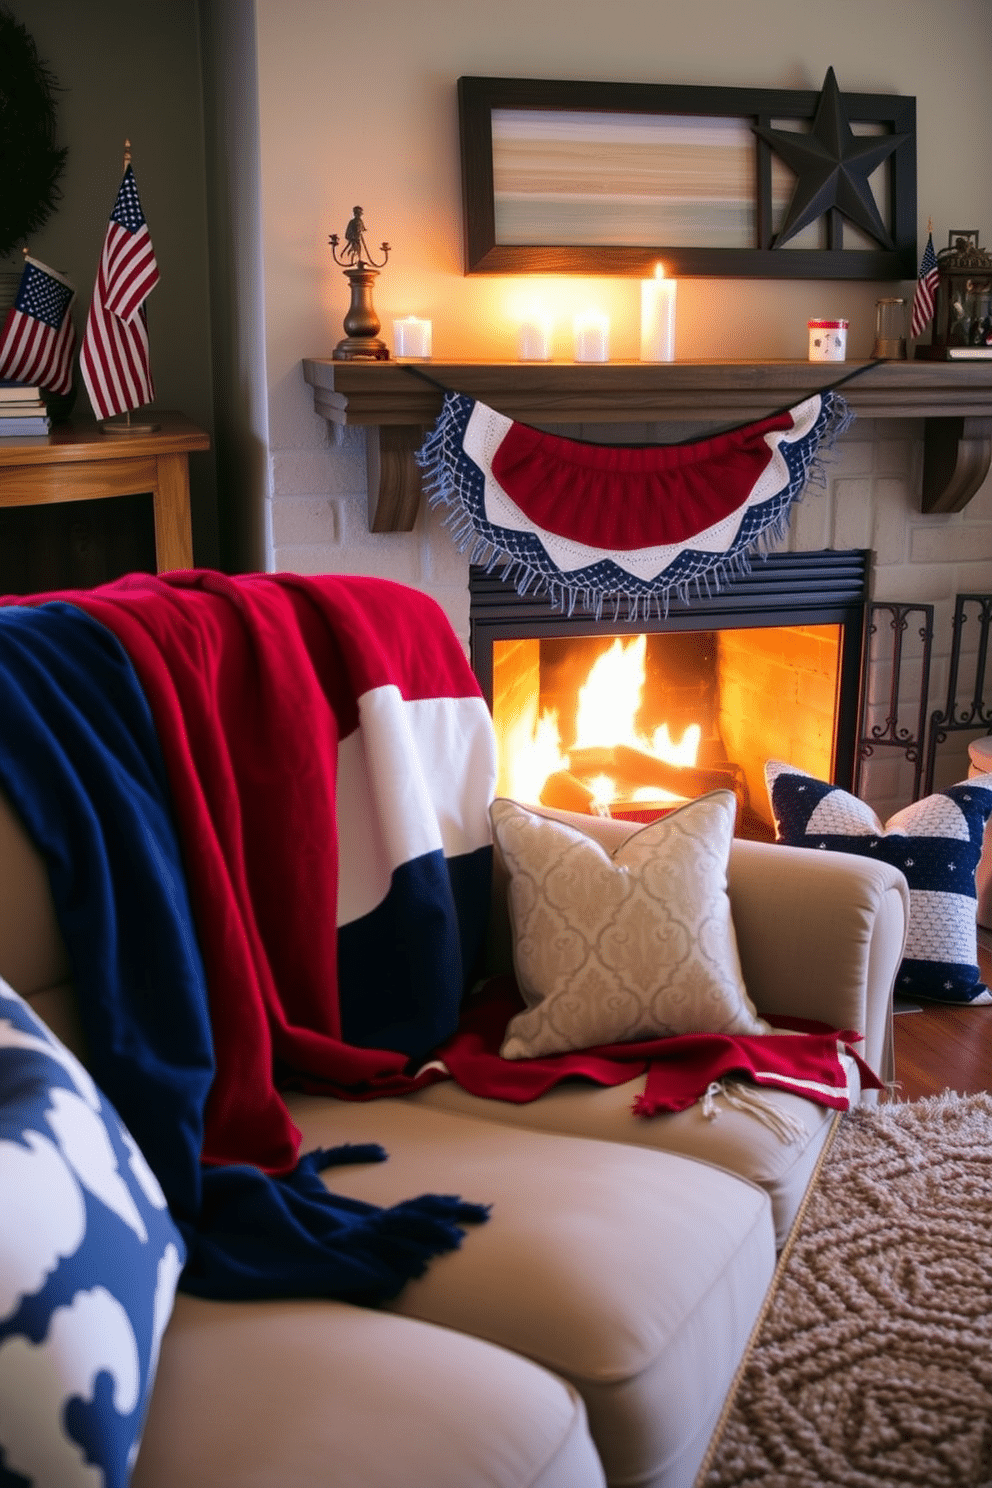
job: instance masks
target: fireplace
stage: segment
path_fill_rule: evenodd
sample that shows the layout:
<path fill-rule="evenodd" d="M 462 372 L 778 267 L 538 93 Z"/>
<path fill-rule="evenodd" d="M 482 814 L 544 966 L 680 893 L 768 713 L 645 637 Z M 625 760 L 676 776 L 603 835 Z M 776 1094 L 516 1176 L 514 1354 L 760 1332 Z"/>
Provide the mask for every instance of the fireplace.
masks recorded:
<path fill-rule="evenodd" d="M 671 603 L 667 614 L 649 622 L 577 609 L 566 616 L 537 595 L 521 595 L 498 575 L 474 566 L 470 572 L 470 636 L 473 667 L 493 714 L 498 743 L 501 793 L 571 809 L 648 820 L 710 789 L 727 786 L 738 796 L 739 835 L 767 839 L 774 835 L 764 787 L 764 760 L 777 757 L 850 789 L 854 778 L 870 552 L 858 550 L 775 554 L 756 561 L 752 569 L 711 594 Z"/>

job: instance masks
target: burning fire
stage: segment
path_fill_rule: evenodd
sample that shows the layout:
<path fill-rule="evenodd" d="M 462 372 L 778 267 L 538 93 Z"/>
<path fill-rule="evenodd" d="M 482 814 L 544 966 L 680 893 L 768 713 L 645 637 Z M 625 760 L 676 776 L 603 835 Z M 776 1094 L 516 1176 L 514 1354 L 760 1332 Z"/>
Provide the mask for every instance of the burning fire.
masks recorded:
<path fill-rule="evenodd" d="M 645 755 L 670 766 L 693 768 L 696 764 L 701 733 L 699 724 L 690 725 L 676 743 L 665 722 L 649 737 L 639 732 L 635 723 L 645 687 L 646 635 L 641 635 L 625 643 L 620 637 L 596 660 L 578 694 L 575 742 L 563 752 L 557 710 L 545 710 L 538 719 L 536 699 L 504 734 L 504 758 L 510 796 L 526 802 L 538 803 L 553 777 L 557 783 L 557 799 L 547 804 L 565 804 L 595 812 L 605 812 L 617 801 L 678 801 L 684 797 L 649 780 L 638 786 L 631 781 L 631 772 Z M 594 770 L 600 760 L 604 766 L 623 757 L 627 765 L 622 782 L 605 768 Z"/>

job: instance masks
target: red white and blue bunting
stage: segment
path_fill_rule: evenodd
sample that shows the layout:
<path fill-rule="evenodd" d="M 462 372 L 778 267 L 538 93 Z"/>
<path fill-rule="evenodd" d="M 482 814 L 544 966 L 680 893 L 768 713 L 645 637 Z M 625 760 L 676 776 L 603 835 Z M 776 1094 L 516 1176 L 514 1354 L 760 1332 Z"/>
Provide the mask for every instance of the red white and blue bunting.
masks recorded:
<path fill-rule="evenodd" d="M 754 423 L 699 440 L 667 445 L 600 445 L 550 434 L 520 423 L 461 393 L 446 391 L 440 417 L 418 453 L 430 504 L 450 509 L 445 520 L 459 549 L 516 584 L 518 592 L 545 591 L 555 607 L 572 613 L 578 603 L 601 615 L 605 605 L 633 619 L 666 612 L 672 595 L 688 602 L 691 591 L 710 593 L 750 566 L 750 558 L 785 538 L 791 509 L 809 483 L 824 484 L 821 456 L 854 418 L 845 400 L 830 388 Z"/>

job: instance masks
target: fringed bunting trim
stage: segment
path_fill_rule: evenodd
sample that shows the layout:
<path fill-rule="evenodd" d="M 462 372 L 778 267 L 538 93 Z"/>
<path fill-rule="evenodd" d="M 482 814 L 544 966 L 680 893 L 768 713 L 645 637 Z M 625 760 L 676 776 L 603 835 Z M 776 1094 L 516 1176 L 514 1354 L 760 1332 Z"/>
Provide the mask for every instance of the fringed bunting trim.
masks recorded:
<path fill-rule="evenodd" d="M 843 397 L 829 388 L 780 413 L 723 434 L 675 445 L 609 446 L 568 439 L 523 425 L 462 394 L 446 391 L 439 419 L 418 453 L 430 505 L 448 507 L 445 523 L 459 549 L 516 585 L 518 592 L 545 591 L 554 607 L 572 613 L 579 603 L 601 617 L 606 607 L 632 621 L 666 613 L 673 594 L 686 603 L 694 592 L 712 594 L 731 578 L 749 570 L 751 558 L 785 537 L 792 506 L 810 483 L 826 485 L 821 459 L 854 417 Z"/>

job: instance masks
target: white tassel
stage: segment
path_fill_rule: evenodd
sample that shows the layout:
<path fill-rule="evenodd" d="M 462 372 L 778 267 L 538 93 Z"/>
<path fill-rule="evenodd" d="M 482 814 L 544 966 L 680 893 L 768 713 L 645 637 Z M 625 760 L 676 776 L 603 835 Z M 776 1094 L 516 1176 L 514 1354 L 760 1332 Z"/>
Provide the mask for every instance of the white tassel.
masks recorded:
<path fill-rule="evenodd" d="M 703 1118 L 713 1121 L 720 1114 L 714 1103 L 714 1096 L 723 1093 L 723 1086 L 718 1082 L 714 1082 L 709 1085 L 701 1098 L 701 1107 Z"/>
<path fill-rule="evenodd" d="M 729 1106 L 753 1115 L 776 1133 L 782 1142 L 789 1143 L 803 1139 L 807 1134 L 806 1127 L 800 1119 L 783 1110 L 755 1087 L 737 1082 L 715 1082 L 710 1084 L 701 1098 L 701 1112 L 704 1118 L 712 1121 L 720 1114 L 714 1102 L 717 1095 L 721 1095 Z"/>

